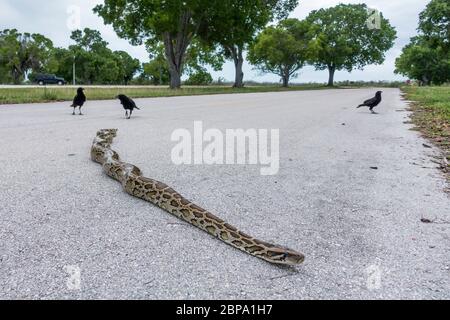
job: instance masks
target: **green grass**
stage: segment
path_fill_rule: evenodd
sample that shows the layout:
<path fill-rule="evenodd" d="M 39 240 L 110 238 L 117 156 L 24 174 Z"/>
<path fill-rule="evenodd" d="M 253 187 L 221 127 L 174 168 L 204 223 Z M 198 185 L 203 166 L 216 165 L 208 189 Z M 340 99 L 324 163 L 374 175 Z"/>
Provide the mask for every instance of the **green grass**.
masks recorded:
<path fill-rule="evenodd" d="M 323 89 L 328 87 L 317 85 L 300 85 L 288 88 L 284 88 L 276 86 L 250 86 L 238 89 L 229 87 L 218 86 L 198 87 L 190 87 L 186 86 L 181 89 L 173 90 L 167 88 L 147 86 L 143 87 L 86 87 L 85 93 L 89 100 L 100 100 L 113 99 L 119 94 L 125 94 L 134 98 L 157 97 L 185 96 L 194 95 L 226 94 L 241 93 L 275 92 L 305 90 Z M 76 93 L 76 89 L 72 87 L 47 87 L 37 88 L 16 87 L 12 88 L 0 88 L 0 104 L 35 103 L 41 102 L 64 101 L 71 101 Z"/>
<path fill-rule="evenodd" d="M 450 122 L 450 86 L 443 86 L 441 87 L 402 87 L 403 91 L 407 94 L 408 99 L 416 102 L 420 104 L 424 108 L 440 119 Z"/>
<path fill-rule="evenodd" d="M 442 86 L 440 87 L 403 87 L 402 89 L 406 94 L 407 99 L 414 102 L 412 108 L 414 112 L 413 119 L 416 124 L 421 128 L 424 129 L 428 137 L 440 139 L 445 144 L 450 144 L 449 140 L 450 138 L 450 86 Z"/>
<path fill-rule="evenodd" d="M 413 101 L 411 108 L 413 112 L 412 119 L 413 122 L 425 136 L 431 140 L 443 150 L 448 160 L 450 160 L 450 86 L 443 86 L 439 87 L 402 87 L 403 92 L 405 92 L 407 100 Z M 450 165 L 443 164 L 442 169 L 448 173 L 448 177 L 450 181 Z"/>

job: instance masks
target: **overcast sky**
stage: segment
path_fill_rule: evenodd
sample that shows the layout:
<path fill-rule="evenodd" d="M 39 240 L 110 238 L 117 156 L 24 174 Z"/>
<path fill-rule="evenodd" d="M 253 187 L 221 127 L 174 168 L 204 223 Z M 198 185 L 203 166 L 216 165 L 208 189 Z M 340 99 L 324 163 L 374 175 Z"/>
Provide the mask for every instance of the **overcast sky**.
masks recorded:
<path fill-rule="evenodd" d="M 144 47 L 133 47 L 125 40 L 119 39 L 110 26 L 105 26 L 102 20 L 92 12 L 92 8 L 103 0 L 48 0 L 44 1 L 20 0 L 0 0 L 0 29 L 15 28 L 22 32 L 40 33 L 52 39 L 55 45 L 66 47 L 71 44 L 70 35 L 71 31 L 68 25 L 71 6 L 77 6 L 80 10 L 80 28 L 88 27 L 99 30 L 105 40 L 109 42 L 110 46 L 113 50 L 123 50 L 142 61 L 148 61 L 148 55 Z M 313 10 L 333 6 L 339 3 L 366 3 L 369 7 L 379 9 L 396 29 L 398 34 L 395 46 L 387 53 L 385 64 L 378 66 L 367 66 L 364 71 L 357 70 L 350 73 L 342 71 L 336 73 L 336 80 L 402 80 L 403 78 L 393 73 L 395 60 L 399 55 L 403 46 L 409 42 L 410 37 L 415 35 L 418 22 L 418 16 L 430 0 L 345 0 L 340 1 L 330 0 L 300 0 L 300 5 L 290 16 L 302 19 Z M 327 82 L 327 71 L 316 71 L 311 67 L 305 67 L 296 82 Z M 273 75 L 261 75 L 248 64 L 244 68 L 246 80 L 267 81 L 279 81 L 278 77 Z M 211 72 L 216 80 L 221 75 L 228 80 L 234 80 L 234 68 L 231 63 L 227 63 L 222 72 Z"/>

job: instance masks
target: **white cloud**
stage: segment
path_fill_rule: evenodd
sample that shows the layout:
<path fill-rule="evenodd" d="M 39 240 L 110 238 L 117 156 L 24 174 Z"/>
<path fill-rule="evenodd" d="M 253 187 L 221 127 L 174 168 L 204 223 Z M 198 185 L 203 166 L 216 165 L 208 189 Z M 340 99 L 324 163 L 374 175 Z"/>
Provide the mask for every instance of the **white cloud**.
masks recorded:
<path fill-rule="evenodd" d="M 98 0 L 47 0 L 43 5 L 41 1 L 25 0 L 0 0 L 0 29 L 15 28 L 21 31 L 41 33 L 52 39 L 57 46 L 67 46 L 71 44 L 70 31 L 67 26 L 67 9 L 71 4 L 81 7 L 81 28 L 87 27 L 99 30 L 112 49 L 126 51 L 143 62 L 149 58 L 144 46 L 134 47 L 125 40 L 118 38 L 111 26 L 105 26 L 101 18 L 92 12 L 92 7 L 104 1 Z M 302 19 L 307 16 L 310 11 L 324 7 L 330 7 L 342 3 L 358 3 L 365 2 L 370 7 L 379 9 L 397 29 L 398 37 L 395 47 L 387 53 L 386 62 L 379 66 L 369 66 L 363 71 L 358 70 L 351 73 L 337 71 L 336 80 L 399 80 L 403 79 L 393 73 L 395 59 L 399 54 L 402 47 L 409 42 L 409 38 L 415 35 L 418 21 L 418 15 L 425 7 L 429 0 L 349 0 L 345 1 L 325 0 L 300 0 L 300 5 L 290 16 Z M 297 81 L 302 82 L 327 81 L 327 71 L 315 71 L 311 66 L 303 69 Z M 261 75 L 246 63 L 244 70 L 247 80 L 268 81 L 279 81 L 276 75 Z M 230 80 L 234 79 L 234 68 L 231 63 L 227 63 L 222 72 L 212 72 L 215 78 L 222 76 Z"/>

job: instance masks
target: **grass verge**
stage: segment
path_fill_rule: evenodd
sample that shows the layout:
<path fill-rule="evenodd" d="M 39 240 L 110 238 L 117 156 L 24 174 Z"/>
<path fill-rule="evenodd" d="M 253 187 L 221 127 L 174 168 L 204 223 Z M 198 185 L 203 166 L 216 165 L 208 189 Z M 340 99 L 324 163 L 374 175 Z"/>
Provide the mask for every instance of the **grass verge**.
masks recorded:
<path fill-rule="evenodd" d="M 144 87 L 86 87 L 85 93 L 89 100 L 102 100 L 113 99 L 119 94 L 125 94 L 135 98 L 158 97 L 186 96 L 193 95 L 202 95 L 221 94 L 244 93 L 274 92 L 293 91 L 304 90 L 325 89 L 329 87 L 318 85 L 300 85 L 287 88 L 275 86 L 251 86 L 243 88 L 235 88 L 219 86 L 197 87 L 186 87 L 176 90 L 172 90 L 168 88 L 146 86 Z M 0 88 L 0 104 L 35 103 L 41 102 L 64 101 L 71 101 L 76 93 L 76 89 L 72 87 L 59 87 L 51 86 L 49 87 L 39 87 L 35 88 L 23 87 L 14 87 Z"/>
<path fill-rule="evenodd" d="M 439 87 L 402 87 L 402 90 L 405 94 L 406 99 L 414 102 L 410 105 L 413 112 L 412 117 L 413 122 L 423 134 L 426 137 L 443 150 L 445 156 L 442 162 L 441 166 L 447 177 L 450 183 L 450 95 L 450 86 L 443 86 Z"/>

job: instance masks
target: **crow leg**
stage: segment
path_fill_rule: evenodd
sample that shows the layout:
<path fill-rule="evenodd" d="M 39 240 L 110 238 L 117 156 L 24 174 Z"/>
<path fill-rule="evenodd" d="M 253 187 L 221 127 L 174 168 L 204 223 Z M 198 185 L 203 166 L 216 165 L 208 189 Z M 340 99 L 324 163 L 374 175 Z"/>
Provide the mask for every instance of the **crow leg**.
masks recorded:
<path fill-rule="evenodd" d="M 127 119 L 131 119 L 131 114 L 132 116 L 133 109 L 130 110 L 129 118 Z"/>
<path fill-rule="evenodd" d="M 82 107 L 80 105 L 79 110 L 79 115 L 83 115 L 81 109 Z"/>
<path fill-rule="evenodd" d="M 75 114 L 76 107 L 74 107 L 72 115 L 76 115 Z"/>
<path fill-rule="evenodd" d="M 128 120 L 128 111 L 127 109 L 125 115 Z"/>

